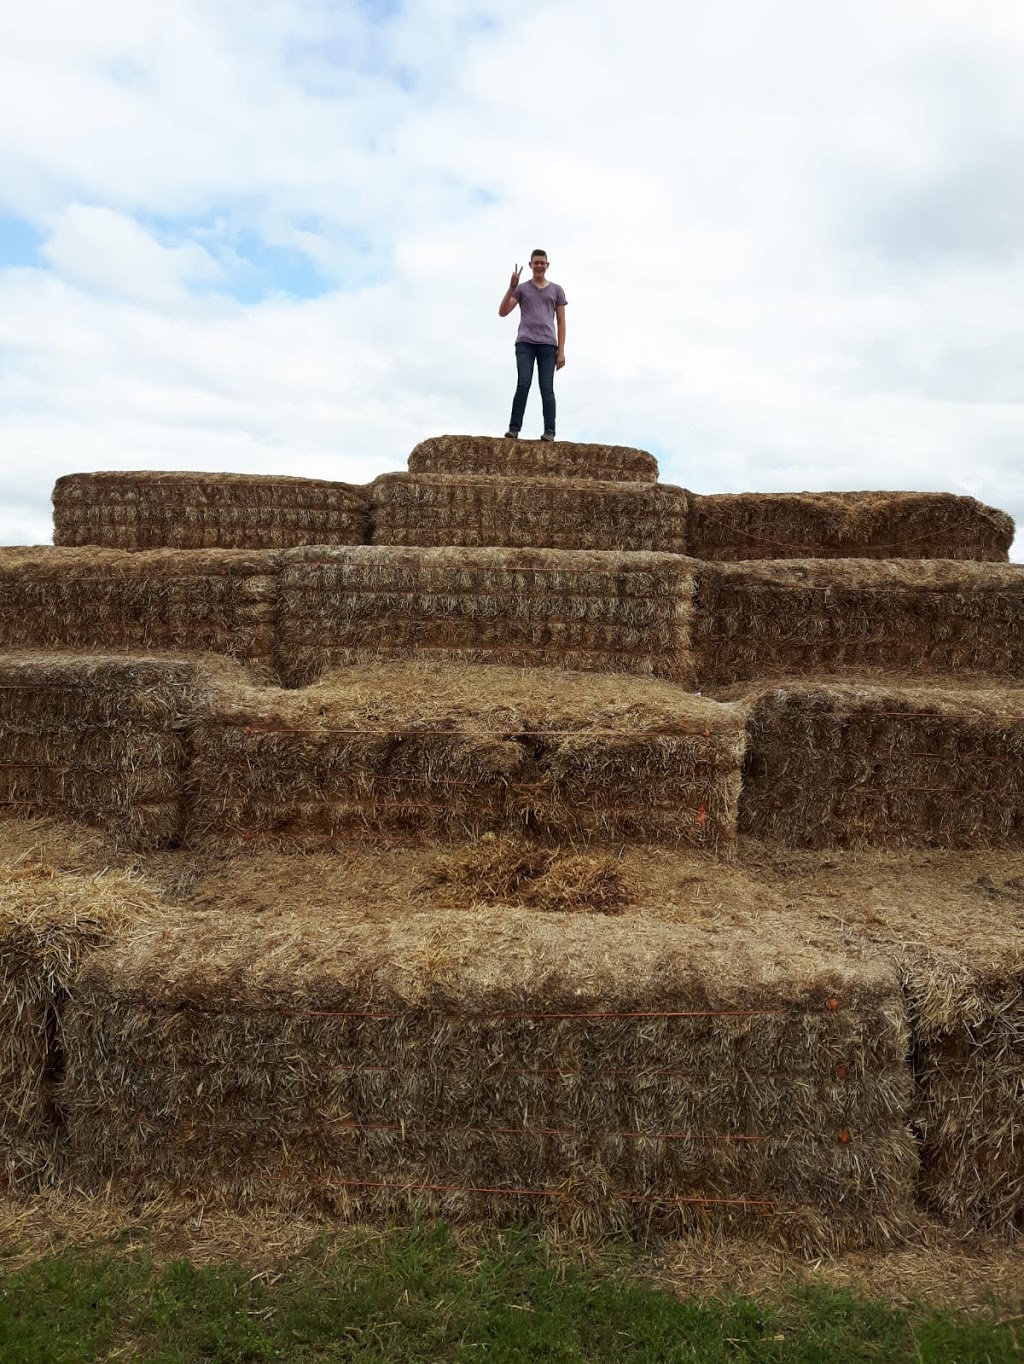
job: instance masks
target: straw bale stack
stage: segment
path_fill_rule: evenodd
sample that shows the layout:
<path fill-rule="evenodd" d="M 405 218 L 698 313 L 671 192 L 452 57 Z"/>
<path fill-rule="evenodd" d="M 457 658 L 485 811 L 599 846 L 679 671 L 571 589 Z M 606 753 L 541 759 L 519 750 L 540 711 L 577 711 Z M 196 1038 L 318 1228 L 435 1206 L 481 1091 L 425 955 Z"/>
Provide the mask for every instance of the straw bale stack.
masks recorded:
<path fill-rule="evenodd" d="M 982 1228 L 1006 1234 L 1024 1230 L 1024 991 L 1024 951 L 1021 946 L 1020 922 L 1024 906 L 1024 878 L 1004 888 L 1007 924 L 1003 942 L 986 943 L 966 957 L 919 948 L 907 956 L 904 967 L 905 986 L 913 1025 L 917 1099 L 913 1122 L 921 1147 L 920 1195 L 933 1212 L 968 1229 Z"/>
<path fill-rule="evenodd" d="M 1011 517 L 972 498 L 945 493 L 896 492 L 806 493 L 748 493 L 705 496 L 690 494 L 688 513 L 688 554 L 708 560 L 837 558 L 982 560 L 1006 562 L 1015 527 Z"/>
<path fill-rule="evenodd" d="M 246 837 L 281 836 L 309 841 L 397 835 L 461 838 L 496 830 L 570 842 L 634 839 L 718 850 L 733 844 L 745 732 L 741 708 L 701 700 L 670 684 L 578 674 L 416 663 L 364 665 L 336 672 L 311 689 L 295 692 L 226 685 L 213 690 L 195 730 L 190 843 L 201 845 L 212 836 Z"/>
<path fill-rule="evenodd" d="M 749 743 L 740 802 L 741 831 L 787 845 L 814 848 L 918 844 L 956 848 L 1024 846 L 1024 690 L 938 689 L 912 686 L 796 682 L 761 692 L 753 702 L 749 722 Z"/>
<path fill-rule="evenodd" d="M 697 685 L 865 669 L 907 674 L 970 672 L 1018 678 L 1024 670 L 1024 576 L 1016 566 L 943 561 L 804 560 L 706 564 L 697 566 L 693 636 L 697 659 Z"/>
<path fill-rule="evenodd" d="M 64 1170 L 65 1151 L 63 1121 L 55 1095 L 64 1071 L 64 1009 L 82 961 L 92 952 L 111 943 L 126 925 L 158 910 L 156 898 L 123 872 L 86 877 L 59 873 L 51 866 L 28 859 L 0 864 L 0 1091 L 0 1145 L 3 1155 L 3 1180 L 9 1193 L 27 1194 L 55 1181 Z"/>
<path fill-rule="evenodd" d="M 55 544 L 65 546 L 93 545 L 128 550 L 163 548 L 190 549 L 275 549 L 310 544 L 358 544 L 369 540 L 369 501 L 366 487 L 325 480 L 283 476 L 161 472 L 106 472 L 66 475 L 57 481 L 53 494 Z"/>
<path fill-rule="evenodd" d="M 682 489 L 660 484 L 561 478 L 520 478 L 389 473 L 378 477 L 371 486 L 374 544 L 444 546 L 477 546 L 644 551 L 685 552 L 686 493 Z"/>
<path fill-rule="evenodd" d="M 594 479 L 615 482 L 656 483 L 658 475 L 657 461 L 649 452 L 629 447 L 560 441 L 556 443 L 460 435 L 445 435 L 424 440 L 414 448 L 408 457 L 408 469 L 413 474 L 484 475 L 511 477 L 552 477 L 574 479 Z"/>
<path fill-rule="evenodd" d="M 226 654 L 269 668 L 273 665 L 275 634 L 274 614 L 278 560 L 274 553 L 251 551 L 154 550 L 135 553 L 97 548 L 42 548 L 0 550 L 0 592 L 5 606 L 0 616 L 0 648 L 102 651 L 133 651 L 172 650 Z"/>
<path fill-rule="evenodd" d="M 816 1251 L 888 1239 L 908 1222 L 916 1162 L 907 1123 L 911 1094 L 906 1016 L 894 967 L 830 960 L 794 940 L 782 960 L 767 958 L 753 936 L 725 943 L 675 925 L 597 916 L 556 922 L 548 915 L 504 908 L 428 913 L 386 923 L 229 920 L 217 913 L 124 942 L 84 963 L 67 1025 L 68 1059 L 61 1099 L 67 1113 L 76 1182 L 86 1188 L 121 1187 L 144 1199 L 180 1193 L 251 1207 L 261 1204 L 365 1219 L 415 1211 L 509 1221 L 535 1215 L 589 1236 L 620 1227 L 723 1227 Z"/>
<path fill-rule="evenodd" d="M 691 675 L 689 648 L 693 563 L 675 555 L 547 550 L 368 547 L 300 549 L 284 552 L 279 611 L 279 668 L 285 686 L 305 686 L 332 666 L 371 659 L 420 656 L 475 662 L 648 674 L 686 683 Z"/>
<path fill-rule="evenodd" d="M 172 659 L 24 653 L 0 656 L 0 817 L 50 815 L 106 827 L 121 844 L 142 850 L 175 843 L 181 832 L 184 815 L 183 787 L 188 761 L 187 728 L 194 705 L 199 673 L 196 663 Z"/>

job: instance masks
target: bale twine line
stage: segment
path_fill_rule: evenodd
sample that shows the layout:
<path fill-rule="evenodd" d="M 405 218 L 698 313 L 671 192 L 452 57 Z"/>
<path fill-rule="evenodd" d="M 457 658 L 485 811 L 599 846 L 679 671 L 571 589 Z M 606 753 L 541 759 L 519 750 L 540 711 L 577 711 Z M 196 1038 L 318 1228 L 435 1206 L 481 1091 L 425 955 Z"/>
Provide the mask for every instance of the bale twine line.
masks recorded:
<path fill-rule="evenodd" d="M 570 1196 L 569 1190 L 496 1187 L 361 1180 L 334 1180 L 325 1182 L 322 1187 L 329 1188 L 340 1187 L 377 1189 L 401 1192 L 418 1192 L 488 1194 L 529 1197 L 565 1198 Z M 799 1209 L 801 1205 L 768 1199 L 755 1199 L 700 1196 L 643 1195 L 626 1193 L 610 1193 L 602 1195 L 605 1200 L 630 1202 L 639 1204 L 723 1206 L 743 1208 L 760 1208 L 776 1211 L 782 1209 Z"/>

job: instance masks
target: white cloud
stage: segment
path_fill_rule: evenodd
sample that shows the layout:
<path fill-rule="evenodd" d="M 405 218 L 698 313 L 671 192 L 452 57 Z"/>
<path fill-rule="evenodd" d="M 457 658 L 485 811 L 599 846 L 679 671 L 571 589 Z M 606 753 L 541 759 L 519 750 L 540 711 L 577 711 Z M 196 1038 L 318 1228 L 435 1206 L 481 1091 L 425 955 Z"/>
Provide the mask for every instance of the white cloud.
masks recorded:
<path fill-rule="evenodd" d="M 36 538 L 53 478 L 73 468 L 179 467 L 304 472 L 357 480 L 400 465 L 416 440 L 440 430 L 504 430 L 511 393 L 514 324 L 495 315 L 511 263 L 542 244 L 569 296 L 569 363 L 559 380 L 561 435 L 643 444 L 660 455 L 664 477 L 698 489 L 912 487 L 965 490 L 1024 518 L 1022 341 L 1024 205 L 1015 184 L 1014 130 L 1024 128 L 1024 33 L 1003 3 L 736 3 L 721 7 L 656 0 L 527 0 L 513 12 L 497 1 L 417 0 L 389 22 L 372 22 L 367 6 L 312 0 L 247 7 L 234 0 L 102 5 L 96 15 L 50 0 L 0 16 L 0 208 L 31 221 L 44 237 L 41 268 L 0 271 L 0 446 L 5 453 L 0 529 L 9 539 Z M 304 254 L 327 283 L 322 297 L 294 298 L 274 247 Z M 249 302 L 230 297 L 250 237 L 271 253 Z"/>

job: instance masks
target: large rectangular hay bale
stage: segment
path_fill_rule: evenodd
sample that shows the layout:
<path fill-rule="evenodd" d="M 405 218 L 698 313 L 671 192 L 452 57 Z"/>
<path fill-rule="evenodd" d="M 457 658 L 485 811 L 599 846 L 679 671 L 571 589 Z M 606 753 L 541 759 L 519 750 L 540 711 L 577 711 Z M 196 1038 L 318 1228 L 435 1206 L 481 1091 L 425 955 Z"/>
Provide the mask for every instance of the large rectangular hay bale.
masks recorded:
<path fill-rule="evenodd" d="M 685 553 L 686 492 L 679 488 L 658 484 L 562 478 L 521 478 L 390 473 L 379 476 L 371 486 L 374 544 L 440 546 L 480 546 L 598 550 L 652 551 Z"/>
<path fill-rule="evenodd" d="M 820 1251 L 897 1236 L 910 1214 L 916 1162 L 907 1123 L 912 1088 L 905 1009 L 894 967 L 827 959 L 794 939 L 784 961 L 767 958 L 752 936 L 726 943 L 681 925 L 576 916 L 571 922 L 500 908 L 422 914 L 385 924 L 276 917 L 271 925 L 198 914 L 186 926 L 117 946 L 85 963 L 68 1023 L 68 1065 L 61 1097 L 68 1115 L 76 1181 L 85 1188 L 123 1188 L 144 1199 L 180 1194 L 247 1207 L 262 1204 L 359 1219 L 421 1212 L 508 1221 L 536 1215 L 590 1236 L 618 1228 L 722 1227 Z"/>
<path fill-rule="evenodd" d="M 92 952 L 111 943 L 125 926 L 157 907 L 153 896 L 123 872 L 88 877 L 63 874 L 41 861 L 27 859 L 16 864 L 0 863 L 0 1150 L 2 1154 L 1 1180 L 9 1193 L 25 1195 L 52 1184 L 65 1172 L 66 1144 L 57 1091 L 64 1074 L 64 1012 L 81 963 Z"/>
<path fill-rule="evenodd" d="M 1006 562 L 1015 531 L 1011 517 L 972 498 L 945 493 L 899 492 L 690 494 L 687 525 L 688 553 L 705 560 L 842 558 L 984 560 Z"/>
<path fill-rule="evenodd" d="M 67 475 L 57 480 L 53 494 L 55 544 L 65 546 L 91 545 L 130 550 L 165 548 L 276 549 L 308 544 L 359 544 L 369 540 L 369 495 L 365 486 L 288 476 L 162 472 L 105 472 Z"/>
<path fill-rule="evenodd" d="M 685 683 L 692 674 L 689 645 L 693 562 L 675 555 L 584 551 L 371 547 L 296 549 L 283 553 L 279 614 L 279 673 L 287 686 L 305 686 L 332 666 L 372 659 L 414 657 L 654 675 Z"/>
<path fill-rule="evenodd" d="M 635 839 L 719 850 L 733 845 L 745 731 L 741 708 L 702 700 L 666 683 L 595 675 L 434 664 L 374 664 L 342 669 L 301 693 L 227 685 L 212 692 L 195 729 L 190 841 L 202 844 L 212 836 L 297 838 L 304 842 L 397 835 L 462 838 L 491 831 L 533 835 L 568 842 Z"/>
<path fill-rule="evenodd" d="M 41 548 L 0 550 L 0 592 L 4 601 L 0 619 L 0 648 L 146 652 L 154 650 L 220 653 L 269 668 L 274 659 L 277 556 L 269 551 L 217 550 L 156 550 L 133 553 L 105 548 Z"/>
<path fill-rule="evenodd" d="M 650 453 L 635 448 L 591 443 L 512 440 L 480 436 L 446 435 L 428 439 L 418 444 L 408 456 L 408 471 L 415 474 L 486 475 L 509 477 L 545 477 L 655 483 L 658 477 L 658 463 Z"/>
<path fill-rule="evenodd" d="M 802 560 L 704 564 L 697 565 L 693 633 L 698 685 L 725 684 L 746 680 L 870 670 L 902 674 L 983 673 L 998 677 L 1020 677 L 1024 671 L 1024 574 L 1016 566 L 943 561 Z"/>
<path fill-rule="evenodd" d="M 1024 690 L 990 691 L 795 682 L 761 692 L 753 702 L 748 725 L 749 743 L 740 799 L 740 831 L 768 840 L 809 848 L 922 845 L 957 848 L 1024 846 Z"/>
<path fill-rule="evenodd" d="M 104 826 L 124 845 L 140 850 L 173 844 L 182 832 L 185 810 L 184 790 L 188 766 L 188 734 L 199 674 L 196 664 L 184 660 L 24 653 L 0 655 L 0 818 L 46 815 Z"/>
<path fill-rule="evenodd" d="M 994 896 L 1002 895 L 1008 920 L 1002 942 L 979 942 L 968 955 L 932 951 L 924 944 L 905 956 L 904 977 L 913 1031 L 917 1097 L 913 1119 L 921 1150 L 920 1193 L 929 1210 L 960 1227 L 1010 1234 L 1024 1230 L 1024 956 L 1019 932 L 1013 931 L 1024 910 L 1024 878 L 990 886 Z"/>

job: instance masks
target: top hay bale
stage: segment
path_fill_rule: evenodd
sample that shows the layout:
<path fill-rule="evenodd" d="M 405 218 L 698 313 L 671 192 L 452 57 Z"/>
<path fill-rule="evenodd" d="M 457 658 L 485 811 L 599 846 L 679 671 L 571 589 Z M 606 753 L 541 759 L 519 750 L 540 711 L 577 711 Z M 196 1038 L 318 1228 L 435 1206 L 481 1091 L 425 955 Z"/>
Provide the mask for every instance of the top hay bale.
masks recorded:
<path fill-rule="evenodd" d="M 928 558 L 1006 562 L 1014 533 L 1012 518 L 971 498 L 945 493 L 897 492 L 750 493 L 704 496 L 689 494 L 686 551 L 694 557 L 711 560 L 834 558 L 913 559 Z"/>
<path fill-rule="evenodd" d="M 658 463 L 649 452 L 629 447 L 571 442 L 516 441 L 480 436 L 446 435 L 428 439 L 415 446 L 408 459 L 409 472 L 418 474 L 481 475 L 581 478 L 590 478 L 613 482 L 657 482 Z"/>
<path fill-rule="evenodd" d="M 55 544 L 63 546 L 93 545 L 130 550 L 158 548 L 199 549 L 207 548 L 272 549 L 314 544 L 364 544 L 369 536 L 369 502 L 367 489 L 358 485 L 298 477 L 169 472 L 101 472 L 67 475 L 58 480 L 53 491 Z"/>

